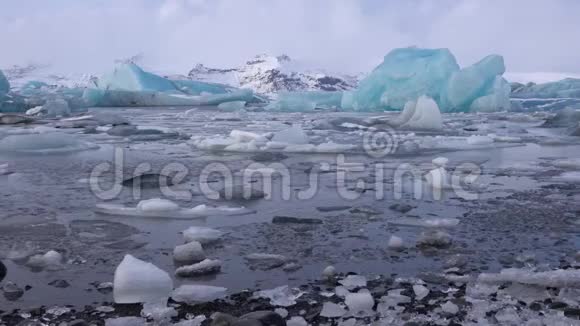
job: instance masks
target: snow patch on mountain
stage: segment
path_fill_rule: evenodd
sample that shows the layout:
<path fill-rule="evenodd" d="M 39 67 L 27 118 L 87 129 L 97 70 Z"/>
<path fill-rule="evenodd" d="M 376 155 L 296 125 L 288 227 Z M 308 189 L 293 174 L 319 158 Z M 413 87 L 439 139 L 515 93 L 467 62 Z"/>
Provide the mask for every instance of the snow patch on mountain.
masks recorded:
<path fill-rule="evenodd" d="M 225 84 L 241 88 L 249 88 L 260 94 L 271 95 L 275 93 L 287 91 L 304 91 L 313 90 L 338 91 L 354 89 L 358 83 L 358 78 L 354 76 L 331 74 L 319 71 L 311 71 L 302 69 L 286 55 L 276 56 L 261 54 L 250 60 L 242 67 L 224 69 L 207 67 L 202 64 L 198 64 L 189 72 L 188 77 L 195 80 Z"/>

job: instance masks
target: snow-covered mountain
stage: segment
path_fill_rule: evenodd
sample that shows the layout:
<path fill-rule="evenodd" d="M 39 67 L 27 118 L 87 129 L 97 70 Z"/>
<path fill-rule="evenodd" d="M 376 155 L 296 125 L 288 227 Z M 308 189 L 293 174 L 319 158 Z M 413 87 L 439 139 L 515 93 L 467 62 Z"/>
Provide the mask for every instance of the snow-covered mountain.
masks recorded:
<path fill-rule="evenodd" d="M 31 65 L 21 66 L 16 65 L 2 69 L 4 73 L 9 81 L 12 88 L 20 88 L 30 81 L 42 82 L 53 88 L 63 87 L 72 88 L 80 88 L 87 87 L 96 76 L 89 74 L 72 74 L 66 75 L 53 73 L 48 65 L 29 64 Z"/>
<path fill-rule="evenodd" d="M 273 56 L 263 54 L 255 57 L 242 66 L 237 68 L 220 69 L 207 67 L 202 64 L 198 64 L 189 72 L 188 77 L 192 79 L 209 82 L 220 83 L 242 88 L 249 88 L 260 94 L 273 94 L 282 91 L 299 91 L 314 90 L 335 91 L 348 90 L 356 88 L 358 81 L 357 77 L 304 70 L 299 67 L 287 55 Z"/>

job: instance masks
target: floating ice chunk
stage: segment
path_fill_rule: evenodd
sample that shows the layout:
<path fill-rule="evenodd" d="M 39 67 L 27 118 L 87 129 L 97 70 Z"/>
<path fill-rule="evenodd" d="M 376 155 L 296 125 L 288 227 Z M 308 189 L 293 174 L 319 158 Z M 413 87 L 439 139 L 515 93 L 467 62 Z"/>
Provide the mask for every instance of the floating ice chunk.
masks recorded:
<path fill-rule="evenodd" d="M 41 114 L 42 112 L 44 116 L 51 118 L 60 117 L 65 117 L 71 115 L 71 110 L 67 102 L 64 99 L 59 98 L 55 99 L 49 100 L 42 106 Z"/>
<path fill-rule="evenodd" d="M 487 284 L 498 284 L 510 282 L 532 285 L 538 285 L 548 287 L 563 288 L 567 287 L 572 288 L 580 288 L 580 270 L 564 270 L 560 269 L 551 271 L 541 272 L 535 272 L 523 269 L 511 268 L 507 269 L 503 269 L 500 273 L 495 274 L 491 273 L 484 273 L 480 274 L 477 280 L 480 282 Z"/>
<path fill-rule="evenodd" d="M 357 293 L 350 293 L 346 295 L 345 299 L 345 303 L 352 314 L 358 316 L 365 316 L 370 314 L 374 305 L 374 300 L 371 294 L 367 291 L 360 291 Z"/>
<path fill-rule="evenodd" d="M 192 319 L 187 319 L 174 324 L 174 326 L 201 326 L 203 322 L 207 319 L 205 316 L 206 315 L 199 315 Z"/>
<path fill-rule="evenodd" d="M 301 127 L 297 125 L 293 125 L 292 127 L 275 133 L 273 137 L 272 136 L 272 141 L 277 142 L 291 144 L 309 144 L 309 138 Z"/>
<path fill-rule="evenodd" d="M 442 311 L 446 313 L 454 315 L 458 313 L 459 311 L 459 307 L 450 301 L 447 301 L 447 302 L 441 305 Z"/>
<path fill-rule="evenodd" d="M 182 232 L 185 242 L 190 242 L 194 241 L 198 242 L 203 245 L 212 243 L 218 241 L 223 236 L 223 232 L 218 230 L 206 227 L 192 226 Z"/>
<path fill-rule="evenodd" d="M 413 290 L 417 301 L 418 299 L 419 301 L 426 297 L 429 293 L 430 292 L 429 289 L 422 285 L 418 284 L 414 285 L 413 286 Z"/>
<path fill-rule="evenodd" d="M 431 98 L 422 95 L 417 101 L 405 105 L 405 109 L 402 113 L 401 121 L 402 120 L 408 117 L 408 120 L 404 121 L 398 128 L 403 128 L 417 130 L 441 130 L 443 126 L 442 117 L 437 103 Z"/>
<path fill-rule="evenodd" d="M 344 316 L 346 314 L 346 310 L 341 306 L 337 304 L 330 302 L 325 302 L 323 305 L 321 313 L 320 311 L 320 316 L 328 318 L 335 318 Z"/>
<path fill-rule="evenodd" d="M 559 181 L 573 183 L 580 183 L 580 172 L 576 171 L 572 172 L 567 172 L 563 173 L 558 176 L 554 177 L 554 180 Z"/>
<path fill-rule="evenodd" d="M 170 323 L 172 317 L 176 317 L 179 313 L 172 307 L 167 307 L 167 300 L 165 299 L 158 302 L 144 303 L 141 313 L 141 316 L 153 320 L 156 324 L 161 325 Z"/>
<path fill-rule="evenodd" d="M 286 320 L 286 325 L 289 326 L 308 326 L 308 324 L 304 318 L 300 316 L 292 316 L 287 322 Z"/>
<path fill-rule="evenodd" d="M 564 159 L 560 160 L 552 161 L 552 165 L 559 168 L 570 169 L 580 169 L 580 159 Z"/>
<path fill-rule="evenodd" d="M 406 226 L 429 227 L 453 227 L 458 225 L 460 221 L 454 218 L 400 218 L 393 220 L 389 221 L 389 224 Z"/>
<path fill-rule="evenodd" d="M 175 275 L 181 277 L 192 277 L 204 275 L 217 273 L 221 270 L 222 262 L 219 260 L 206 259 L 200 262 L 190 265 L 182 266 L 176 269 Z"/>
<path fill-rule="evenodd" d="M 144 200 L 138 203 L 137 207 L 127 207 L 123 205 L 115 204 L 97 204 L 95 211 L 102 214 L 111 215 L 131 216 L 146 217 L 169 218 L 182 219 L 188 219 L 204 217 L 215 215 L 238 215 L 250 212 L 242 206 L 238 208 L 221 206 L 219 207 L 209 207 L 205 205 L 199 205 L 189 209 L 180 207 L 176 204 L 168 200 L 161 199 L 157 199 Z"/>
<path fill-rule="evenodd" d="M 258 291 L 254 293 L 254 297 L 259 298 L 264 298 L 269 299 L 271 304 L 274 306 L 278 306 L 287 307 L 292 306 L 296 304 L 296 299 L 300 298 L 304 293 L 298 289 L 290 288 L 287 284 L 273 289 L 267 290 Z"/>
<path fill-rule="evenodd" d="M 157 198 L 152 198 L 154 199 L 144 200 L 140 201 L 137 206 L 137 209 L 146 212 L 170 212 L 180 210 L 179 205 L 169 200 Z"/>
<path fill-rule="evenodd" d="M 141 326 L 146 325 L 146 319 L 138 317 L 120 317 L 116 318 L 110 318 L 105 320 L 105 326 Z"/>
<path fill-rule="evenodd" d="M 244 101 L 233 101 L 229 102 L 219 103 L 218 108 L 223 110 L 230 111 L 237 111 L 241 110 L 245 108 L 246 102 Z"/>
<path fill-rule="evenodd" d="M 113 294 L 115 303 L 133 303 L 156 302 L 168 299 L 173 288 L 173 282 L 169 275 L 164 271 L 152 264 L 138 259 L 130 255 L 125 255 L 124 259 L 115 270 Z"/>
<path fill-rule="evenodd" d="M 45 268 L 49 269 L 54 268 L 58 268 L 61 264 L 63 260 L 63 256 L 58 251 L 51 250 L 42 255 L 35 255 L 30 257 L 26 265 L 30 267 L 37 268 Z"/>
<path fill-rule="evenodd" d="M 322 277 L 325 279 L 329 280 L 335 277 L 336 273 L 336 270 L 334 266 L 327 266 L 322 272 Z"/>
<path fill-rule="evenodd" d="M 545 287 L 515 283 L 514 283 L 500 291 L 520 301 L 527 302 L 525 303 L 530 304 L 535 301 L 543 301 L 546 299 L 550 298 L 550 294 L 548 292 Z"/>
<path fill-rule="evenodd" d="M 34 116 L 42 114 L 43 108 L 43 106 L 37 106 L 30 109 L 25 112 L 26 115 Z"/>
<path fill-rule="evenodd" d="M 580 79 L 570 78 L 567 78 L 557 81 L 538 84 L 521 85 L 519 89 L 514 90 L 513 96 L 517 98 L 580 98 Z"/>
<path fill-rule="evenodd" d="M 327 143 L 322 143 L 316 146 L 316 152 L 321 153 L 343 153 L 352 150 L 357 147 L 355 145 L 343 144 L 339 144 L 331 142 L 325 142 Z"/>
<path fill-rule="evenodd" d="M 366 287 L 367 283 L 367 281 L 366 277 L 359 275 L 349 275 L 344 279 L 339 281 L 339 283 L 349 290 L 352 290 L 358 287 Z"/>
<path fill-rule="evenodd" d="M 189 304 L 212 301 L 218 299 L 225 297 L 227 292 L 227 288 L 221 287 L 202 285 L 182 285 L 176 289 L 172 293 L 171 298 L 177 302 L 181 302 Z"/>
<path fill-rule="evenodd" d="M 389 238 L 388 245 L 387 243 L 388 248 L 397 250 L 403 248 L 404 246 L 403 239 L 397 236 L 393 235 Z"/>
<path fill-rule="evenodd" d="M 57 133 L 45 133 L 41 134 L 35 134 L 13 135 L 8 136 L 0 140 L 0 152 L 8 152 L 20 154 L 58 154 L 75 152 L 98 148 L 98 146 L 93 144 L 83 142 L 70 135 Z"/>
<path fill-rule="evenodd" d="M 206 258 L 202 246 L 198 241 L 192 241 L 185 244 L 176 246 L 173 252 L 173 259 L 178 262 L 191 263 L 200 262 Z"/>
<path fill-rule="evenodd" d="M 337 286 L 336 288 L 335 286 L 335 291 L 334 291 L 337 296 L 343 298 L 350 292 L 346 287 L 342 286 Z"/>
<path fill-rule="evenodd" d="M 443 167 L 446 166 L 449 161 L 449 159 L 445 157 L 438 157 L 434 159 L 433 158 L 432 163 L 435 165 L 439 167 Z"/>
<path fill-rule="evenodd" d="M 493 143 L 494 141 L 494 139 L 488 136 L 484 136 L 472 135 L 467 138 L 467 144 L 472 145 L 488 145 Z"/>
<path fill-rule="evenodd" d="M 262 136 L 259 134 L 255 133 L 246 131 L 238 130 L 232 130 L 229 135 L 231 139 L 235 142 L 241 143 L 245 143 L 253 141 L 260 138 Z"/>
<path fill-rule="evenodd" d="M 403 289 L 396 289 L 392 290 L 389 290 L 387 295 L 382 297 L 380 301 L 381 301 L 382 306 L 383 304 L 386 308 L 393 307 L 398 307 L 396 306 L 402 303 L 407 303 L 411 302 L 411 298 L 407 296 L 401 294 L 401 292 L 405 290 Z"/>

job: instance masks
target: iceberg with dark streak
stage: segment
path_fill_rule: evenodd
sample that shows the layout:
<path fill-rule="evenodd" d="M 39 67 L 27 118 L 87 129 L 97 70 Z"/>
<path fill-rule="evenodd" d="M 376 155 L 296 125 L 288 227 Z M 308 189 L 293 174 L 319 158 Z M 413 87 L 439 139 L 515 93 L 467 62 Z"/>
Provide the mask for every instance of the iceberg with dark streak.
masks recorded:
<path fill-rule="evenodd" d="M 122 63 L 113 72 L 102 77 L 96 82 L 96 87 L 88 88 L 84 91 L 83 98 L 87 106 L 104 107 L 167 106 L 186 106 L 217 105 L 224 102 L 239 101 L 252 101 L 254 98 L 252 90 L 242 90 L 223 85 L 207 83 L 190 80 L 171 80 L 143 70 L 134 63 Z"/>

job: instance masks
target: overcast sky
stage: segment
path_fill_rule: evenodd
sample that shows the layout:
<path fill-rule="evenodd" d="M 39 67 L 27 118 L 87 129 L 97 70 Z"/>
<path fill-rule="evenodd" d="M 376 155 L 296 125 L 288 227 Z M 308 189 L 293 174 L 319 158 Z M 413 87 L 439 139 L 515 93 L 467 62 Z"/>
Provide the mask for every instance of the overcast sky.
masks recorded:
<path fill-rule="evenodd" d="M 304 0 L 0 0 L 0 67 L 30 63 L 49 63 L 57 71 L 99 73 L 111 68 L 115 59 L 126 58 L 138 53 L 144 53 L 144 64 L 152 70 L 185 73 L 198 62 L 220 67 L 240 64 L 258 53 L 285 54 L 309 65 L 335 71 L 354 72 L 371 70 L 392 48 L 409 46 L 450 48 L 462 66 L 470 64 L 491 53 L 504 54 L 509 73 L 553 73 L 580 74 L 580 1 L 574 0 Z"/>

